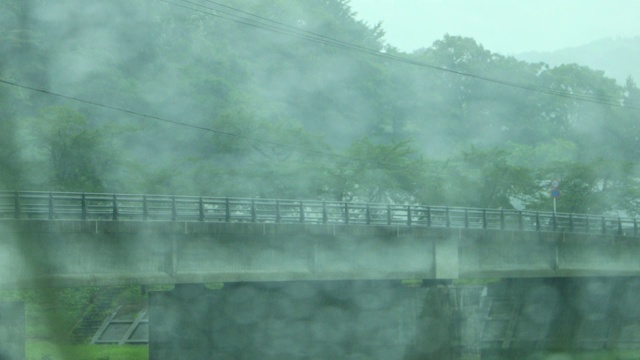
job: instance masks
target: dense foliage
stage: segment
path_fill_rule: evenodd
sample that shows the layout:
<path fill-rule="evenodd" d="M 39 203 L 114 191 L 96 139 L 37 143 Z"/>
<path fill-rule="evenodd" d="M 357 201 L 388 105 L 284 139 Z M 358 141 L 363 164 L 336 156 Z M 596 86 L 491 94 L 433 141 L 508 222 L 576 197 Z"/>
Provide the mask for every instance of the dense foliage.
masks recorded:
<path fill-rule="evenodd" d="M 277 32 L 157 1 L 84 1 L 0 0 L 0 79 L 155 117 L 146 117 L 6 85 L 0 84 L 0 188 L 7 189 L 193 194 L 254 197 L 314 198 L 365 201 L 551 210 L 548 183 L 555 178 L 562 182 L 558 211 L 635 214 L 640 213 L 640 176 L 637 161 L 640 155 L 640 90 L 631 78 L 622 86 L 599 71 L 575 64 L 550 67 L 543 63 L 529 63 L 491 52 L 473 39 L 447 35 L 416 53 L 404 54 L 385 44 L 383 29 L 356 20 L 347 0 L 249 0 L 227 3 L 247 12 L 348 43 L 433 66 L 531 86 L 532 91 L 344 49 Z M 631 109 L 582 101 L 584 94 L 602 101 L 636 107 Z M 548 95 L 548 88 L 571 92 L 574 96 Z M 156 118 L 191 124 L 198 129 L 161 121 Z"/>

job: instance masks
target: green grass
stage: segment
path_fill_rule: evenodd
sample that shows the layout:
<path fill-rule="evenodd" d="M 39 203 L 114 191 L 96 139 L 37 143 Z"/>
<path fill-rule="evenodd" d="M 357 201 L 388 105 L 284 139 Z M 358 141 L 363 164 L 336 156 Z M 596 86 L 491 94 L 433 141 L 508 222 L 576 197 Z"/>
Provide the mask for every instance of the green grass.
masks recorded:
<path fill-rule="evenodd" d="M 26 350 L 27 360 L 144 360 L 148 359 L 148 347 L 145 345 L 125 345 L 121 346 L 113 345 L 83 345 L 73 344 L 61 345 L 42 340 L 34 340 L 26 342 Z M 640 352 L 634 350 L 620 351 L 602 351 L 571 353 L 546 353 L 532 354 L 522 358 L 526 360 L 635 360 L 640 359 Z"/>
<path fill-rule="evenodd" d="M 610 350 L 606 351 L 601 351 L 582 352 L 566 353 L 549 353 L 535 354 L 525 357 L 526 360 L 636 360 L 640 359 L 640 352 L 636 350 Z"/>
<path fill-rule="evenodd" d="M 99 288 L 56 288 L 54 289 L 15 290 L 0 290 L 0 301 L 25 301 L 25 332 L 26 342 L 25 347 L 27 360 L 127 360 L 148 359 L 148 345 L 93 345 L 72 343 L 71 331 L 81 318 L 88 306 L 92 304 L 94 295 L 98 293 Z M 114 302 L 119 303 L 125 302 L 134 303 L 142 300 L 139 287 L 123 287 Z"/>
<path fill-rule="evenodd" d="M 148 359 L 148 347 L 145 345 L 98 345 L 76 344 L 55 344 L 51 342 L 43 340 L 27 340 L 26 345 L 26 352 L 27 360 L 144 360 Z"/>

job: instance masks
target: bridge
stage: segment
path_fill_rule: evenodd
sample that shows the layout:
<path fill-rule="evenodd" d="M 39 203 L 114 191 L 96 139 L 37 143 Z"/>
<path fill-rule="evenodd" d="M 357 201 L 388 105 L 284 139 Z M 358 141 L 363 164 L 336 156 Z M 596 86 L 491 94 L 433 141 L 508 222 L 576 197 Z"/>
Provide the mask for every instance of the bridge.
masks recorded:
<path fill-rule="evenodd" d="M 366 204 L 344 202 L 149 195 L 101 194 L 46 192 L 0 192 L 0 229 L 3 259 L 0 263 L 0 288 L 19 288 L 45 284 L 52 286 L 203 283 L 245 281 L 432 279 L 601 276 L 640 275 L 640 245 L 637 219 L 576 214 L 414 205 Z"/>
<path fill-rule="evenodd" d="M 62 286 L 201 283 L 247 281 L 433 279 L 601 276 L 640 275 L 640 247 L 637 219 L 576 214 L 414 205 L 375 204 L 305 200 L 282 200 L 181 196 L 0 191 L 0 232 L 3 258 L 0 262 L 0 288 L 19 288 L 37 285 Z"/>
<path fill-rule="evenodd" d="M 377 204 L 305 200 L 257 199 L 187 196 L 7 191 L 0 193 L 0 288 L 174 284 L 175 290 L 150 294 L 149 323 L 150 359 L 208 358 L 238 358 L 238 354 L 255 358 L 347 358 L 358 354 L 363 358 L 398 359 L 413 358 L 480 359 L 482 354 L 495 358 L 513 358 L 528 352 L 560 347 L 586 349 L 640 349 L 640 312 L 635 309 L 640 293 L 640 236 L 636 219 L 578 214 L 434 206 Z M 450 279 L 506 279 L 486 287 L 451 285 Z M 423 286 L 415 288 L 400 285 L 403 279 L 421 279 Z M 225 283 L 223 290 L 210 290 L 197 284 Z M 603 300 L 603 296 L 621 299 L 621 304 Z"/>

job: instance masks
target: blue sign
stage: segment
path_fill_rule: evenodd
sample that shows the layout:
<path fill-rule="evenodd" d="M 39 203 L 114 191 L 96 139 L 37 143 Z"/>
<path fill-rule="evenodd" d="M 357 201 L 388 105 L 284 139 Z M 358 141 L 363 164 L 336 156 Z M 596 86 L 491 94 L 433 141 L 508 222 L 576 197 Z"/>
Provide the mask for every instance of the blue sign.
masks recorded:
<path fill-rule="evenodd" d="M 554 188 L 551 192 L 551 196 L 554 198 L 558 198 L 560 195 L 560 190 L 558 188 Z"/>

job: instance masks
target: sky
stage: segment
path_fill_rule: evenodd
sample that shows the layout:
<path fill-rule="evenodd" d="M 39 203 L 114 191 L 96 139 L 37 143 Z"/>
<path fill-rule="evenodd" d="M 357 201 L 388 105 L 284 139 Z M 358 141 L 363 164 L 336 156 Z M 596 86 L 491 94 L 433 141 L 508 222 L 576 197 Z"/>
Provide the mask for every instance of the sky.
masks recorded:
<path fill-rule="evenodd" d="M 382 21 L 386 34 L 385 39 L 387 43 L 406 52 L 429 46 L 445 34 L 472 37 L 490 51 L 507 55 L 514 55 L 530 51 L 552 51 L 564 48 L 578 46 L 607 37 L 632 37 L 640 35 L 640 24 L 637 19 L 640 14 L 640 0 L 351 0 L 350 5 L 357 14 L 356 18 L 363 20 L 372 25 Z"/>

